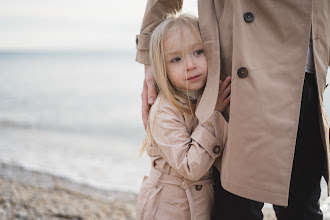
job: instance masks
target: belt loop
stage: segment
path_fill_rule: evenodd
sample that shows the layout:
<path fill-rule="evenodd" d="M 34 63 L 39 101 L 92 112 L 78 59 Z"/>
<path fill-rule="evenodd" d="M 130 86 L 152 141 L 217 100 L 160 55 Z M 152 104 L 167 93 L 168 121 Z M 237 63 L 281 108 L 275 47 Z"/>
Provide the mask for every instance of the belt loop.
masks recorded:
<path fill-rule="evenodd" d="M 152 176 L 153 187 L 154 186 L 155 188 L 158 184 L 159 186 L 160 180 L 160 179 L 163 173 L 161 172 L 160 172 L 154 168 L 152 168 L 152 172 L 153 171 L 150 176 Z"/>
<path fill-rule="evenodd" d="M 186 190 L 188 188 L 189 182 L 190 181 L 188 181 L 184 178 L 180 186 L 182 189 Z"/>

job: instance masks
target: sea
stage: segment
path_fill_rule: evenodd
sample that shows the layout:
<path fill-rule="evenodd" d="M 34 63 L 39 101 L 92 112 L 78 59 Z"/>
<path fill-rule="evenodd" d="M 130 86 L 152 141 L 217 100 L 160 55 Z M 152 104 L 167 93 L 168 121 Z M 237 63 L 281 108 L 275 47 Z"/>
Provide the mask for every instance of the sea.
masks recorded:
<path fill-rule="evenodd" d="M 0 162 L 20 165 L 28 169 L 41 171 L 68 178 L 78 182 L 90 184 L 100 188 L 137 192 L 143 177 L 149 170 L 150 163 L 147 157 L 138 158 L 138 151 L 145 135 L 141 115 L 141 94 L 144 76 L 144 69 L 142 65 L 135 62 L 135 50 L 120 51 L 36 52 L 6 52 L 0 53 Z"/>
<path fill-rule="evenodd" d="M 79 183 L 89 184 L 98 188 L 134 192 L 138 192 L 143 176 L 149 173 L 150 161 L 146 155 L 138 159 L 138 152 L 145 134 L 141 116 L 141 96 L 144 74 L 143 66 L 135 61 L 135 49 L 111 51 L 50 51 L 0 52 L 0 162 L 10 164 L 22 166 L 27 169 L 48 173 L 70 179 Z M 322 184 L 322 197 L 321 206 L 326 215 L 330 216 L 330 201 L 326 197 L 326 187 L 323 179 Z M 330 115 L 330 89 L 327 88 L 324 95 L 324 101 L 327 114 Z M 330 71 L 328 71 L 327 83 L 330 83 Z"/>

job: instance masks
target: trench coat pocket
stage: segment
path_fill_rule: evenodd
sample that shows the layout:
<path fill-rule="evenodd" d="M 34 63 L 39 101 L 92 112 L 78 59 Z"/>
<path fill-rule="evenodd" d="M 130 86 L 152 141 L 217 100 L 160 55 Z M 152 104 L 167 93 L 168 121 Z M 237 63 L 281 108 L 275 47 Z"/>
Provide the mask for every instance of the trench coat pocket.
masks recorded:
<path fill-rule="evenodd" d="M 154 218 L 156 220 L 170 220 L 179 219 L 181 220 L 190 219 L 190 215 L 189 211 L 187 214 L 187 210 L 185 207 L 175 206 L 168 204 L 164 202 L 160 202 Z"/>
<path fill-rule="evenodd" d="M 149 179 L 151 178 L 146 178 L 141 186 L 136 207 L 136 220 L 145 220 L 154 219 L 158 206 L 160 197 L 160 194 L 164 186 L 156 185 Z"/>

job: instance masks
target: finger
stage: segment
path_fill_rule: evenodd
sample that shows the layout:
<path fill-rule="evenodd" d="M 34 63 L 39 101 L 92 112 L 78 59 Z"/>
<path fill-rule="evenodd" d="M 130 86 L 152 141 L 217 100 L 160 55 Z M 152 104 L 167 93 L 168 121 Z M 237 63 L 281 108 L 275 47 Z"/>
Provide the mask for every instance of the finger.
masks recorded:
<path fill-rule="evenodd" d="M 148 95 L 147 99 L 149 104 L 151 105 L 153 104 L 155 100 L 157 95 L 155 85 L 155 81 L 152 73 L 152 69 L 150 65 L 145 65 L 145 76 L 146 84 L 148 91 L 147 95 Z"/>
<path fill-rule="evenodd" d="M 219 88 L 219 93 L 221 94 L 225 89 L 231 82 L 231 78 L 229 75 L 223 82 Z"/>
<path fill-rule="evenodd" d="M 147 88 L 146 81 L 144 81 L 143 89 L 142 92 L 141 96 L 142 102 L 142 119 L 144 124 L 145 130 L 147 126 L 148 117 L 150 108 L 150 105 L 148 103 L 148 99 Z"/>
<path fill-rule="evenodd" d="M 223 85 L 225 87 L 226 87 L 231 84 L 231 77 L 229 76 L 224 80 Z"/>
<path fill-rule="evenodd" d="M 223 83 L 220 79 L 219 83 L 219 87 L 218 96 L 220 96 L 221 95 L 223 91 L 222 86 Z"/>
<path fill-rule="evenodd" d="M 229 95 L 224 101 L 224 102 L 226 105 L 230 103 L 231 96 Z"/>
<path fill-rule="evenodd" d="M 155 98 L 157 95 L 156 91 L 155 84 L 154 80 L 151 80 L 147 82 L 147 90 L 148 90 L 147 94 L 147 98 L 148 104 L 152 105 L 154 103 L 155 99 Z"/>
<path fill-rule="evenodd" d="M 225 89 L 221 95 L 221 96 L 224 100 L 231 92 L 231 85 L 228 85 Z"/>

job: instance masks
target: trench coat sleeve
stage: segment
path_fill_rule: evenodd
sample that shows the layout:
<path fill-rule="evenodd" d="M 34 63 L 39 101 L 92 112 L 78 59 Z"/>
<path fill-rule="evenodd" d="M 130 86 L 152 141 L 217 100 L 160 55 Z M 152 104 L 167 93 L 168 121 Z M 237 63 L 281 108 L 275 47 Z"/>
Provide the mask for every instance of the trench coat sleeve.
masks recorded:
<path fill-rule="evenodd" d="M 183 2 L 183 0 L 148 0 L 144 16 L 142 23 L 141 30 L 140 34 L 136 36 L 136 49 L 137 47 L 136 61 L 141 63 L 150 65 L 148 54 L 148 47 L 150 37 L 152 32 L 157 25 L 162 21 L 165 14 L 181 10 Z"/>
<path fill-rule="evenodd" d="M 167 104 L 159 106 L 155 117 L 151 117 L 149 121 L 152 135 L 154 140 L 154 147 L 157 147 L 160 154 L 168 164 L 185 178 L 194 181 L 198 180 L 204 176 L 211 167 L 216 158 L 222 155 L 222 152 L 227 139 L 227 123 L 220 112 L 215 111 L 211 118 L 205 124 L 198 124 L 196 128 L 190 134 L 187 129 L 184 115 L 169 104 L 168 102 Z"/>

